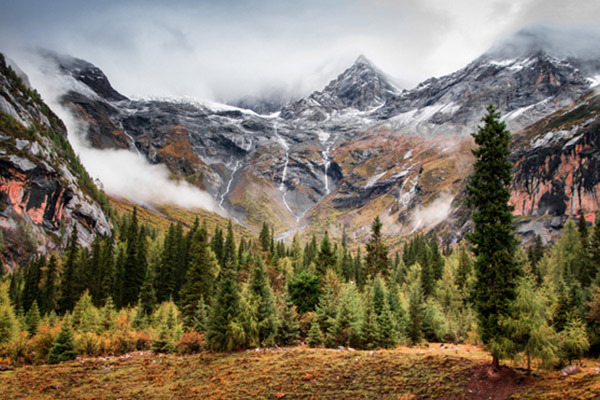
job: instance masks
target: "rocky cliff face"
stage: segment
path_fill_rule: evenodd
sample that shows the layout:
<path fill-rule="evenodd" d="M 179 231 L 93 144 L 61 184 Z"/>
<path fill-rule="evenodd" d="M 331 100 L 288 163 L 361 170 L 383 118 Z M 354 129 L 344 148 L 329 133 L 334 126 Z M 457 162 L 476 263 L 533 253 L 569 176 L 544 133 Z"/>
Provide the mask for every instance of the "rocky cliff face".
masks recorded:
<path fill-rule="evenodd" d="M 512 158 L 514 163 L 514 178 L 511 201 L 515 207 L 515 215 L 527 217 L 521 225 L 531 224 L 531 233 L 546 233 L 531 223 L 529 219 L 545 222 L 545 227 L 555 229 L 561 227 L 566 217 L 578 215 L 581 210 L 589 222 L 594 222 L 595 212 L 599 208 L 600 178 L 600 95 L 590 93 L 571 105 L 562 109 L 525 130 L 516 136 Z M 551 239 L 546 235 L 545 239 Z"/>
<path fill-rule="evenodd" d="M 102 73 L 85 62 L 57 56 L 50 57 L 72 81 L 62 101 L 82 120 L 88 122 L 87 136 L 93 145 L 100 148 L 123 148 L 138 152 L 152 162 L 165 164 L 176 174 L 212 194 L 220 205 L 239 221 L 257 229 L 265 220 L 284 236 L 300 229 L 320 233 L 326 228 L 334 235 L 344 227 L 358 239 L 368 236 L 368 225 L 377 214 L 381 216 L 390 234 L 399 235 L 429 228 L 450 217 L 453 227 L 464 225 L 466 214 L 459 201 L 472 160 L 470 132 L 475 130 L 487 104 L 494 103 L 498 105 L 508 126 L 514 132 L 531 125 L 520 137 L 529 136 L 544 124 L 544 118 L 570 105 L 588 92 L 595 76 L 600 74 L 600 62 L 596 59 L 561 55 L 544 46 L 524 45 L 520 37 L 516 45 L 494 48 L 461 70 L 444 77 L 429 79 L 411 90 L 400 90 L 363 56 L 322 90 L 282 108 L 278 114 L 260 115 L 252 111 L 206 102 L 166 99 L 128 99 L 116 92 Z M 515 142 L 515 183 L 513 199 L 518 215 L 526 216 L 522 221 L 549 215 L 563 218 L 578 211 L 580 203 L 590 210 L 594 208 L 592 150 L 596 144 L 591 133 L 576 146 L 561 147 L 581 133 L 573 133 L 560 145 L 539 139 L 537 147 L 521 140 Z M 520 228 L 525 236 L 538 229 L 524 224 Z M 574 183 L 559 179 L 571 169 Z M 456 239 L 458 230 L 450 228 L 448 237 Z M 591 117 L 589 109 L 579 112 Z"/>
<path fill-rule="evenodd" d="M 22 261 L 32 253 L 60 248 L 65 242 L 73 226 L 77 225 L 81 243 L 88 245 L 96 234 L 110 234 L 111 227 L 97 200 L 101 199 L 101 194 L 82 168 L 68 143 L 64 125 L 44 103 L 36 92 L 26 86 L 13 70 L 8 67 L 0 54 L 0 226 L 4 237 L 3 256 L 9 264 Z"/>

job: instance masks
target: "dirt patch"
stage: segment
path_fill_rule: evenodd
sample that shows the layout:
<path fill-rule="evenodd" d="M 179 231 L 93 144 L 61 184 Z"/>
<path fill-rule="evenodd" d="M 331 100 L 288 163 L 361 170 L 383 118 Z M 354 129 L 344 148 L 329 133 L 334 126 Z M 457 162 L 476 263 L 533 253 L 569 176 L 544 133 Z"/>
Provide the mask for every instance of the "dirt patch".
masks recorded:
<path fill-rule="evenodd" d="M 490 363 L 485 363 L 481 362 L 473 367 L 471 381 L 466 390 L 466 396 L 468 399 L 481 400 L 505 400 L 510 398 L 514 393 L 523 389 L 532 384 L 533 380 L 522 372 L 509 367 L 503 366 L 498 369 L 494 368 Z"/>

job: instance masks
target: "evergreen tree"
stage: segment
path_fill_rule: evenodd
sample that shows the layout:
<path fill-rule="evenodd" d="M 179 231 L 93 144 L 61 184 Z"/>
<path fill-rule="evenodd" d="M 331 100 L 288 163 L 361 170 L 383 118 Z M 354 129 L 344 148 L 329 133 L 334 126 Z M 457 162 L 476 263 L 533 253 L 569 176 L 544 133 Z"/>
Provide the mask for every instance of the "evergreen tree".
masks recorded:
<path fill-rule="evenodd" d="M 158 302 L 154 287 L 153 285 L 154 279 L 152 271 L 148 270 L 140 291 L 139 301 L 143 314 L 147 316 L 151 315 L 153 313 Z"/>
<path fill-rule="evenodd" d="M 235 272 L 230 269 L 224 269 L 219 279 L 216 294 L 211 303 L 211 312 L 209 320 L 209 324 L 206 335 L 209 347 L 216 351 L 228 351 L 239 347 L 244 335 L 243 329 L 239 322 L 239 307 L 240 297 L 238 284 Z"/>
<path fill-rule="evenodd" d="M 164 240 L 160 263 L 155 275 L 155 282 L 154 286 L 158 303 L 162 303 L 172 298 L 175 292 L 178 270 L 177 263 L 181 246 L 181 242 L 183 238 L 181 224 L 170 224 L 169 228 Z"/>
<path fill-rule="evenodd" d="M 134 207 L 128 227 L 125 257 L 123 261 L 121 281 L 121 302 L 122 306 L 129 306 L 137 303 L 141 286 L 146 275 L 145 246 L 145 233 L 143 227 L 139 227 L 137 216 L 137 208 Z"/>
<path fill-rule="evenodd" d="M 383 308 L 381 312 L 377 317 L 378 337 L 379 343 L 382 347 L 389 348 L 397 344 L 397 340 L 396 331 L 389 306 L 386 301 Z"/>
<path fill-rule="evenodd" d="M 369 277 L 373 277 L 379 273 L 383 274 L 386 277 L 389 273 L 388 248 L 383 242 L 382 231 L 381 233 L 382 225 L 378 215 L 373 222 L 371 228 L 371 236 L 369 241 L 366 246 L 365 268 L 366 276 Z"/>
<path fill-rule="evenodd" d="M 332 248 L 330 240 L 327 232 L 325 232 L 324 236 L 320 244 L 320 246 L 316 261 L 317 273 L 320 277 L 324 275 L 327 269 L 335 269 L 336 263 L 336 255 Z"/>
<path fill-rule="evenodd" d="M 600 212 L 599 210 L 597 214 L 596 220 L 590 241 L 590 268 L 589 274 L 591 282 L 600 283 L 598 271 L 600 270 L 600 220 L 599 216 Z"/>
<path fill-rule="evenodd" d="M 65 249 L 65 261 L 63 267 L 63 275 L 61 280 L 62 284 L 62 294 L 60 302 L 60 308 L 62 312 L 73 309 L 74 306 L 81 294 L 83 285 L 80 282 L 79 272 L 77 266 L 77 258 L 78 254 L 77 241 L 78 236 L 76 223 L 74 224 L 67 246 Z"/>
<path fill-rule="evenodd" d="M 59 333 L 54 343 L 49 352 L 48 361 L 49 364 L 55 364 L 75 359 L 74 342 L 73 332 L 69 323 L 66 320 L 62 325 Z"/>
<path fill-rule="evenodd" d="M 539 270 L 538 265 L 542 258 L 544 254 L 544 249 L 542 241 L 541 236 L 538 234 L 533 245 L 529 247 L 528 252 L 528 259 L 532 268 L 532 272 L 536 278 L 538 286 L 542 283 L 542 276 Z"/>
<path fill-rule="evenodd" d="M 40 305 L 42 297 L 40 290 L 40 282 L 42 278 L 42 270 L 45 269 L 45 259 L 41 256 L 33 258 L 25 269 L 22 296 L 22 305 L 25 311 L 29 310 L 35 300 Z"/>
<path fill-rule="evenodd" d="M 259 235 L 259 242 L 261 246 L 262 251 L 266 252 L 269 251 L 271 242 L 271 235 L 268 224 L 264 221 Z"/>
<path fill-rule="evenodd" d="M 325 341 L 328 347 L 332 347 L 339 344 L 347 346 L 356 346 L 360 341 L 360 318 L 362 311 L 360 307 L 360 303 L 355 284 L 344 284 L 340 294 L 334 321 L 332 325 L 328 328 L 328 334 Z"/>
<path fill-rule="evenodd" d="M 463 291 L 467 286 L 470 277 L 472 273 L 472 263 L 469 255 L 465 245 L 461 244 L 459 247 L 459 260 L 458 267 L 456 273 L 456 285 L 458 286 L 459 290 Z"/>
<path fill-rule="evenodd" d="M 208 326 L 208 310 L 203 298 L 201 297 L 198 302 L 196 306 L 195 312 L 192 318 L 191 324 L 188 322 L 187 324 L 193 327 L 195 331 L 200 332 L 205 332 Z"/>
<path fill-rule="evenodd" d="M 250 290 L 252 295 L 252 299 L 256 305 L 256 319 L 258 339 L 261 346 L 272 346 L 277 332 L 278 321 L 277 320 L 277 310 L 264 266 L 259 259 L 254 269 L 253 275 L 250 284 Z"/>
<path fill-rule="evenodd" d="M 16 338 L 18 331 L 18 322 L 16 318 L 14 310 L 9 300 L 5 285 L 0 285 L 0 345 L 11 342 Z"/>
<path fill-rule="evenodd" d="M 597 270 L 597 266 L 592 263 L 589 233 L 586 220 L 582 210 L 580 210 L 578 229 L 579 237 L 581 245 L 578 248 L 579 251 L 577 255 L 580 261 L 580 264 L 578 280 L 583 288 L 588 288 L 593 282 L 595 278 Z"/>
<path fill-rule="evenodd" d="M 300 337 L 300 329 L 298 321 L 298 318 L 295 307 L 288 294 L 283 300 L 283 303 L 280 308 L 279 327 L 277 331 L 276 343 L 282 346 L 292 346 L 298 344 Z"/>
<path fill-rule="evenodd" d="M 494 366 L 498 367 L 500 354 L 502 353 L 501 344 L 508 335 L 505 328 L 500 323 L 515 296 L 515 286 L 517 278 L 520 274 L 515 255 L 517 241 L 513 232 L 512 219 L 512 208 L 509 204 L 512 175 L 512 165 L 509 160 L 511 135 L 506 129 L 506 124 L 500 121 L 500 116 L 495 107 L 491 105 L 487 107 L 487 115 L 481 120 L 485 123 L 473 136 L 478 147 L 472 151 L 476 159 L 473 172 L 467 183 L 467 204 L 473 208 L 472 217 L 474 224 L 473 232 L 467 236 L 473 245 L 477 280 L 474 299 L 479 315 L 479 326 L 481 339 L 492 352 Z"/>
<path fill-rule="evenodd" d="M 41 316 L 40 318 L 40 313 L 36 300 L 34 302 L 28 311 L 25 317 L 25 323 L 26 327 L 29 337 L 33 337 L 37 332 L 40 322 Z"/>
<path fill-rule="evenodd" d="M 292 302 L 296 305 L 298 312 L 303 313 L 310 311 L 314 311 L 319 301 L 320 293 L 321 293 L 320 288 L 321 279 L 317 275 L 311 274 L 305 271 L 302 271 L 294 276 L 293 280 L 288 284 L 288 289 Z"/>
<path fill-rule="evenodd" d="M 363 310 L 363 316 L 360 327 L 360 340 L 362 348 L 367 349 L 375 349 L 379 344 L 380 337 L 379 336 L 379 328 L 377 324 L 377 315 L 373 305 L 372 296 L 367 296 Z"/>
<path fill-rule="evenodd" d="M 181 308 L 184 319 L 188 326 L 195 314 L 197 305 L 200 299 L 208 299 L 212 296 L 214 283 L 219 273 L 219 265 L 217 259 L 210 247 L 208 241 L 207 233 L 204 226 L 196 231 L 191 241 L 190 248 L 190 260 L 185 282 L 181 292 Z"/>
<path fill-rule="evenodd" d="M 57 310 L 60 296 L 59 290 L 60 286 L 58 258 L 53 254 L 49 258 L 44 272 L 43 285 L 41 290 L 42 300 L 42 308 L 44 313 L 48 313 Z"/>
<path fill-rule="evenodd" d="M 315 318 L 312 323 L 310 327 L 307 339 L 307 344 L 311 347 L 317 347 L 322 345 L 323 341 L 321 330 L 318 322 Z"/>
<path fill-rule="evenodd" d="M 315 311 L 315 320 L 318 324 L 321 330 L 326 334 L 330 332 L 332 328 L 335 323 L 336 313 L 336 300 L 334 292 L 332 287 L 326 286 L 324 289 L 324 293 L 321 297 L 318 305 Z"/>
<path fill-rule="evenodd" d="M 235 271 L 237 271 L 236 246 L 232 225 L 231 220 L 230 220 L 228 225 L 226 241 L 225 242 L 223 252 L 223 262 L 222 264 L 223 268 L 229 268 Z"/>

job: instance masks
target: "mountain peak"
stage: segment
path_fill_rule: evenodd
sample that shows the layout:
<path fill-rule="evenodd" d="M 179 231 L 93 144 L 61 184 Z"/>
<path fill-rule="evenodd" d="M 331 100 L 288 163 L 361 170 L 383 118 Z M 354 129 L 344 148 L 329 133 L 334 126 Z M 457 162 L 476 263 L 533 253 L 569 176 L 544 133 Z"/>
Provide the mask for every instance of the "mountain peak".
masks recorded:
<path fill-rule="evenodd" d="M 354 65 L 366 65 L 370 67 L 374 67 L 373 66 L 372 62 L 364 55 L 362 53 L 361 56 L 360 54 L 356 60 L 355 59 Z"/>

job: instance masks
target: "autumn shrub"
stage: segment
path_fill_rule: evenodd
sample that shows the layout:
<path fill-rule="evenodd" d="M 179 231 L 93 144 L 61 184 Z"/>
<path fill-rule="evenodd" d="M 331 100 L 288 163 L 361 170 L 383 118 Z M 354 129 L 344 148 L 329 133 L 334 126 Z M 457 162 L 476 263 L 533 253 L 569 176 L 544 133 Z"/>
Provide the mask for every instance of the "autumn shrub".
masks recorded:
<path fill-rule="evenodd" d="M 32 345 L 35 353 L 35 363 L 41 363 L 46 362 L 49 353 L 57 337 L 61 327 L 57 325 L 53 326 L 45 324 L 39 327 L 35 336 L 31 340 Z"/>
<path fill-rule="evenodd" d="M 94 356 L 98 356 L 101 348 L 101 339 L 96 333 L 92 332 L 86 332 L 75 335 L 74 345 L 75 353 L 79 355 Z"/>
<path fill-rule="evenodd" d="M 183 354 L 190 354 L 197 353 L 203 350 L 205 346 L 204 339 L 204 334 L 191 330 L 183 334 L 179 340 L 175 344 L 175 348 L 178 353 Z"/>

